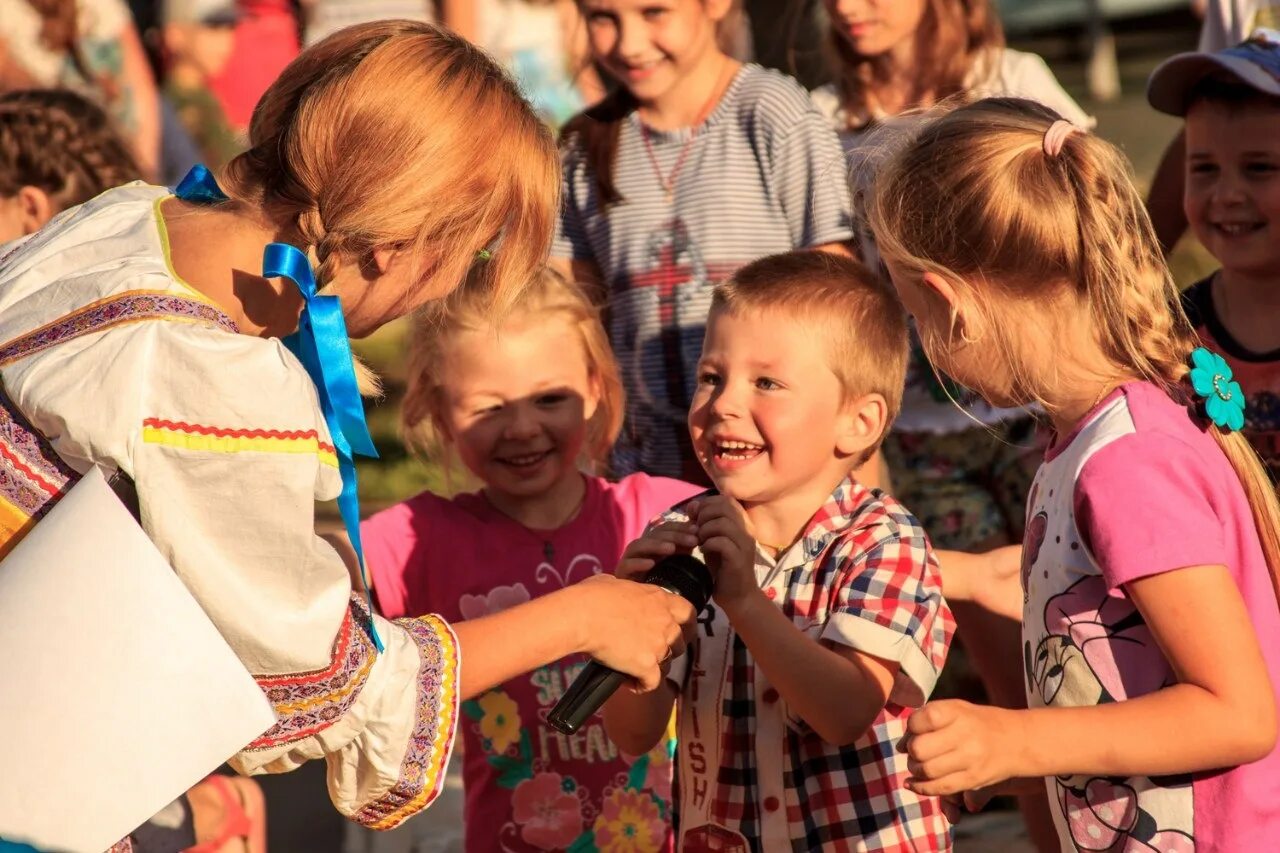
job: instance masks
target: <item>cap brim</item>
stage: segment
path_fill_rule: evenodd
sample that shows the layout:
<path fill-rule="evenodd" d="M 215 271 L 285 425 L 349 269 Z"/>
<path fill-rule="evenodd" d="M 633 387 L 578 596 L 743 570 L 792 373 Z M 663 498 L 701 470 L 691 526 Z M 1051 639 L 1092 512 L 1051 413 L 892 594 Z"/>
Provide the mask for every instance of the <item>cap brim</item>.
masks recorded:
<path fill-rule="evenodd" d="M 1184 116 L 1187 108 L 1187 96 L 1193 87 L 1206 77 L 1226 74 L 1264 93 L 1280 96 L 1280 83 L 1255 63 L 1239 57 L 1221 54 L 1185 53 L 1170 58 L 1156 68 L 1149 78 L 1147 93 L 1148 102 L 1156 110 L 1174 116 Z"/>

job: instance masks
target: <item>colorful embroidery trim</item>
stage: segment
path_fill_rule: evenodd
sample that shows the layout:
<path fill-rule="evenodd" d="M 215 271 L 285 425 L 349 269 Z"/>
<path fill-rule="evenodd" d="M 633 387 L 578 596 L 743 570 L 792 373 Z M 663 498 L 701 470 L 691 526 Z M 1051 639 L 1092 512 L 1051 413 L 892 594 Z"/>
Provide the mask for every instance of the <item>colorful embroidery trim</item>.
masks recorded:
<path fill-rule="evenodd" d="M 323 464 L 337 468 L 338 462 L 335 447 L 321 440 L 318 430 L 290 431 L 254 429 L 230 429 L 147 417 L 143 423 L 143 439 L 145 443 L 159 444 L 187 450 L 227 453 L 252 452 L 283 453 L 316 455 Z"/>
<path fill-rule="evenodd" d="M 55 346 L 70 339 L 127 323 L 158 319 L 215 324 L 231 332 L 237 332 L 237 326 L 220 310 L 209 303 L 156 291 L 127 291 L 86 305 L 0 347 L 0 365 L 5 365 Z"/>
<path fill-rule="evenodd" d="M 435 615 L 420 618 L 398 619 L 394 622 L 407 630 L 419 648 L 420 660 L 417 714 L 397 784 L 379 800 L 366 806 L 351 818 L 355 821 L 376 830 L 392 829 L 430 804 L 442 789 L 458 717 L 457 681 L 459 662 L 459 651 L 456 638 L 446 622 Z"/>
<path fill-rule="evenodd" d="M 278 723 L 248 746 L 247 750 L 259 750 L 303 739 L 324 730 L 345 714 L 365 684 L 375 659 L 373 644 L 369 634 L 370 612 L 360 598 L 353 595 L 333 647 L 330 665 L 324 669 L 306 673 L 277 676 L 255 676 L 259 686 L 266 695 L 278 717 Z"/>
<path fill-rule="evenodd" d="M 0 388 L 0 556 L 6 554 L 38 520 L 50 510 L 53 504 L 79 476 L 56 455 L 50 445 L 25 419 Z"/>

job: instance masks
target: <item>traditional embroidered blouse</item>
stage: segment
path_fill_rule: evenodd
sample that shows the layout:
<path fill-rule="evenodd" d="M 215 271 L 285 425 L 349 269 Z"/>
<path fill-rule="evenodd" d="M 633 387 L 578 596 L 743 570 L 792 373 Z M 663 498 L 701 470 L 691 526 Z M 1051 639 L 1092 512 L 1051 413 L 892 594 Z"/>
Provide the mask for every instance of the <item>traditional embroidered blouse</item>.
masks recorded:
<path fill-rule="evenodd" d="M 168 195 L 163 189 L 133 183 L 71 209 L 0 259 L 0 490 L 0 549 L 11 547 L 83 471 L 96 464 L 134 478 L 143 527 L 261 685 L 276 710 L 278 722 L 232 760 L 245 773 L 289 771 L 306 760 L 327 757 L 330 795 L 340 812 L 365 825 L 389 829 L 427 805 L 440 790 L 457 717 L 458 645 L 447 623 L 434 616 L 388 622 L 372 616 L 352 589 L 339 555 L 315 535 L 314 503 L 335 499 L 341 487 L 336 458 L 310 377 L 280 341 L 241 335 L 219 308 L 183 282 L 172 267 L 160 204 Z M 387 650 L 376 655 L 369 633 L 373 617 Z"/>

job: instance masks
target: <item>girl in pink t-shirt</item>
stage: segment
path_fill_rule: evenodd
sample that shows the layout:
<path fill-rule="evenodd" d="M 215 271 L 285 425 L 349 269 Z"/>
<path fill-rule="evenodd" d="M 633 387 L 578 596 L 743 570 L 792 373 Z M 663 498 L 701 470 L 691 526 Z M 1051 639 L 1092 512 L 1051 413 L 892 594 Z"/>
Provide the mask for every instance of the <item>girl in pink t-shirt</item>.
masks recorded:
<path fill-rule="evenodd" d="M 1222 358 L 1198 347 L 1123 157 L 1115 148 L 1029 100 L 987 99 L 923 122 L 902 140 L 879 178 L 870 210 L 872 228 L 894 284 L 915 318 L 931 362 L 996 406 L 1040 404 L 1056 432 L 1029 496 L 1022 568 L 1024 604 L 1021 654 L 1030 710 L 1016 711 L 947 700 L 931 703 L 911 718 L 907 747 L 915 791 L 945 795 L 991 788 L 1018 777 L 1043 777 L 1062 850 L 1155 851 L 1280 850 L 1280 752 L 1276 748 L 1276 687 L 1280 682 L 1280 615 L 1273 582 L 1280 563 L 1280 507 L 1258 459 L 1241 435 L 1243 395 Z"/>
<path fill-rule="evenodd" d="M 463 289 L 418 321 L 403 417 L 410 435 L 426 425 L 440 442 L 452 449 L 484 487 L 449 499 L 426 492 L 375 515 L 361 526 L 375 596 L 387 617 L 436 612 L 451 620 L 465 620 L 497 612 L 604 572 L 612 572 L 624 548 L 656 514 L 700 491 L 685 482 L 634 474 L 616 483 L 580 472 L 579 462 L 603 462 L 622 421 L 622 389 L 597 313 L 580 289 L 546 270 L 495 330 L 489 306 Z M 604 850 L 669 850 L 672 741 L 641 757 L 620 755 L 597 717 L 568 737 L 547 726 L 546 716 L 586 660 L 579 656 L 552 663 L 463 704 L 466 846 L 469 851 Z"/>

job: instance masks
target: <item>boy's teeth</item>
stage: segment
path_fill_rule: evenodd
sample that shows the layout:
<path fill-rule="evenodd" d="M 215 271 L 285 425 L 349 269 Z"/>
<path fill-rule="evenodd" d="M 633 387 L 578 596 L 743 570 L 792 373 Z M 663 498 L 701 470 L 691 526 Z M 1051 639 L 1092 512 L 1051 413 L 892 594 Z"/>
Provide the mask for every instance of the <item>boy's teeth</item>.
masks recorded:
<path fill-rule="evenodd" d="M 729 441 L 725 442 L 721 442 L 720 447 L 724 449 L 757 449 L 758 445 L 748 443 L 739 441 Z"/>

